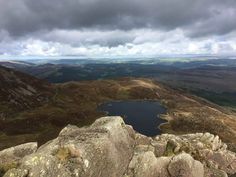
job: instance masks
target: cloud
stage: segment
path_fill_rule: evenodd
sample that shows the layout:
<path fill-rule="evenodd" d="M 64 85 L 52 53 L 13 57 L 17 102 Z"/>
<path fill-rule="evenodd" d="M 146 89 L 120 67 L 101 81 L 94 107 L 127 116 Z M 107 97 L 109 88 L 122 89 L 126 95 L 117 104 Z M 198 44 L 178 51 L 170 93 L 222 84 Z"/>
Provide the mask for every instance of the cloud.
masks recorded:
<path fill-rule="evenodd" d="M 0 0 L 0 55 L 74 55 L 124 55 L 124 53 L 130 55 L 145 55 L 163 53 L 217 53 L 222 52 L 235 53 L 236 22 L 234 23 L 236 15 L 236 0 L 131 0 Z"/>
<path fill-rule="evenodd" d="M 41 30 L 67 29 L 74 30 L 80 30 L 84 28 L 110 30 L 128 30 L 140 28 L 147 28 L 167 30 L 173 30 L 177 28 L 186 28 L 192 36 L 204 35 L 211 33 L 226 33 L 235 29 L 235 25 L 232 22 L 235 16 L 236 6 L 236 1 L 232 0 L 176 0 L 146 0 L 148 1 L 140 0 L 56 0 L 8 0 L 10 1 L 0 0 L 0 28 L 7 31 L 14 36 L 19 36 Z M 202 30 L 197 34 L 198 30 L 207 26 L 209 27 Z M 215 31 L 212 27 L 217 25 Z"/>
<path fill-rule="evenodd" d="M 98 44 L 98 45 L 111 47 L 125 44 L 130 42 L 134 40 L 135 36 L 134 32 L 130 32 L 117 30 L 104 31 L 96 30 L 80 30 L 82 31 L 76 30 L 53 30 L 53 31 L 36 34 L 37 38 L 47 41 L 51 41 L 56 42 L 69 44 L 73 46 L 88 45 Z"/>
<path fill-rule="evenodd" d="M 236 41 L 229 39 L 225 39 L 223 42 L 213 38 L 201 40 L 193 40 L 185 37 L 181 31 L 174 31 L 167 33 L 159 31 L 160 32 L 156 32 L 148 30 L 137 30 L 139 31 L 134 31 L 131 40 L 122 44 L 109 46 L 105 45 L 82 42 L 84 41 L 80 40 L 82 44 L 76 44 L 76 38 L 72 43 L 72 45 L 70 41 L 64 42 L 60 42 L 65 40 L 58 38 L 58 41 L 48 41 L 37 39 L 27 39 L 19 41 L 13 40 L 7 43 L 3 42 L 0 43 L 0 55 L 4 56 L 8 56 L 9 59 L 12 56 L 34 56 L 43 57 L 48 56 L 52 57 L 69 56 L 98 57 L 144 57 L 149 56 L 185 54 L 215 54 L 213 55 L 229 54 L 236 55 Z M 140 34 L 144 34 L 143 39 Z M 107 42 L 112 39 L 107 38 Z M 84 34 L 79 32 L 73 32 L 75 33 Z M 148 39 L 153 38 L 152 41 Z M 83 39 L 83 35 L 82 37 L 79 39 Z M 87 34 L 85 32 L 85 37 Z M 144 36 L 148 36 L 147 38 Z"/>
<path fill-rule="evenodd" d="M 198 37 L 216 35 L 223 35 L 228 34 L 236 30 L 236 23 L 234 23 L 236 15 L 236 5 L 232 6 L 234 7 L 230 7 L 224 8 L 220 10 L 216 9 L 212 9 L 212 13 L 214 14 L 211 18 L 201 21 L 200 21 L 189 27 L 190 28 L 188 32 L 189 36 L 192 37 Z"/>

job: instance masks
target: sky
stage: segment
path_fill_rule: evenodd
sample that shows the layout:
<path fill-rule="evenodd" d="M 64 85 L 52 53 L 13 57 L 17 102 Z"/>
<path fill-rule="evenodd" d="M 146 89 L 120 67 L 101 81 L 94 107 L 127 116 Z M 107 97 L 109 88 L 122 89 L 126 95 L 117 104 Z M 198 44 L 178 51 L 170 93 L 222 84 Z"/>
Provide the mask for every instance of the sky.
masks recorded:
<path fill-rule="evenodd" d="M 137 57 L 167 55 L 198 54 L 221 55 L 236 55 L 236 0 L 0 0 L 0 58 L 23 57 L 56 57 L 65 56 L 88 57 Z"/>

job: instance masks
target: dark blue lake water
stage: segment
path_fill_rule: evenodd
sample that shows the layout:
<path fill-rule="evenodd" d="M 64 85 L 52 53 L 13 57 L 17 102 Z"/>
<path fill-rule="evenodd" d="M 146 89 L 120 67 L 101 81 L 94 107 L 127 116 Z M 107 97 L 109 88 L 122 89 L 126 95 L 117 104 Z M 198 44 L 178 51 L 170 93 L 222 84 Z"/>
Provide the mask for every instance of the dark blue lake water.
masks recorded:
<path fill-rule="evenodd" d="M 157 127 L 161 124 L 167 122 L 159 117 L 160 114 L 164 114 L 166 113 L 166 109 L 158 102 L 154 101 L 120 101 L 118 102 L 110 102 L 103 104 L 99 106 L 99 110 L 102 111 L 107 112 L 109 116 L 121 116 L 123 117 L 126 124 L 132 125 L 135 130 L 140 133 L 149 136 L 153 136 L 161 134 L 161 130 Z"/>

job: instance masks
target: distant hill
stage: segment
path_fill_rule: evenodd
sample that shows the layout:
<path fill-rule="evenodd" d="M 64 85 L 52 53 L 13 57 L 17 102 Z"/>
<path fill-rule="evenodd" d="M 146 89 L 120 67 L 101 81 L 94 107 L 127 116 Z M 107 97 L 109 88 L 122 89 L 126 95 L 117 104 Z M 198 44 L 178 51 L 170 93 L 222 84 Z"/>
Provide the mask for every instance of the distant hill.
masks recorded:
<path fill-rule="evenodd" d="M 8 61 L 0 61 L 0 65 L 6 67 L 16 69 L 22 68 L 35 66 L 35 64 L 33 63 L 28 62 L 24 61 L 19 61 L 12 60 Z"/>
<path fill-rule="evenodd" d="M 164 61 L 154 60 L 150 63 L 153 60 L 142 61 L 129 61 L 121 63 L 113 63 L 101 62 L 99 63 L 93 60 L 67 60 L 57 60 L 41 65 L 15 65 L 14 68 L 20 71 L 34 76 L 41 79 L 44 79 L 52 83 L 62 83 L 70 81 L 81 81 L 103 79 L 112 79 L 122 77 L 143 77 L 156 79 L 165 83 L 171 86 L 181 88 L 203 90 L 217 92 L 236 92 L 236 60 L 232 59 L 213 59 L 209 60 L 204 60 L 194 61 L 188 60 L 181 62 L 178 60 L 162 60 Z"/>
<path fill-rule="evenodd" d="M 209 59 L 195 60 L 185 59 L 182 61 L 179 59 L 169 59 L 157 60 L 153 59 L 145 60 L 140 60 L 124 61 L 120 63 L 110 62 L 107 60 L 95 61 L 97 60 L 67 60 L 53 60 L 48 63 L 38 65 L 38 64 L 19 65 L 14 63 L 8 63 L 8 66 L 36 77 L 42 79 L 46 80 L 52 83 L 64 83 L 70 81 L 80 81 L 106 79 L 114 79 L 122 77 L 142 77 L 154 79 L 167 85 L 175 89 L 184 89 L 185 91 L 207 99 L 222 106 L 231 107 L 232 109 L 236 109 L 236 59 Z"/>

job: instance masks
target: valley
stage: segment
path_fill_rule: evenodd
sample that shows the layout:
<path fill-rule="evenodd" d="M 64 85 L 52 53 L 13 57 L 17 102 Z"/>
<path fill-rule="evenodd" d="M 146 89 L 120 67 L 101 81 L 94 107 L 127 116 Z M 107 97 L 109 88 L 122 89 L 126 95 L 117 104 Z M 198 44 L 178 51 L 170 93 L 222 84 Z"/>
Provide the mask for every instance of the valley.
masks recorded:
<path fill-rule="evenodd" d="M 236 115 L 231 109 L 224 108 L 200 98 L 187 93 L 182 90 L 177 90 L 151 79 L 143 78 L 135 78 L 127 77 L 116 79 L 100 80 L 62 83 L 60 84 L 53 84 L 43 83 L 40 79 L 31 78 L 24 74 L 19 74 L 13 79 L 23 81 L 25 76 L 27 79 L 28 87 L 33 87 L 37 90 L 39 95 L 43 94 L 44 90 L 39 88 L 49 88 L 46 101 L 41 102 L 40 105 L 27 107 L 23 109 L 15 109 L 14 114 L 4 114 L 10 111 L 12 107 L 18 108 L 18 104 L 13 101 L 11 106 L 1 109 L 1 113 L 6 116 L 1 118 L 0 130 L 0 141 L 1 149 L 26 142 L 36 141 L 42 144 L 51 139 L 56 137 L 62 128 L 69 124 L 73 124 L 80 127 L 91 124 L 99 117 L 104 116 L 105 113 L 97 111 L 98 106 L 102 103 L 118 100 L 155 100 L 160 102 L 163 106 L 167 108 L 167 114 L 161 117 L 169 122 L 160 126 L 162 132 L 179 134 L 201 132 L 208 132 L 219 135 L 222 140 L 228 144 L 233 151 L 236 143 L 236 125 L 235 121 Z M 10 69 L 2 67 L 3 79 L 6 74 L 14 72 Z M 5 86 L 10 86 L 11 81 L 2 79 L 1 82 L 10 82 Z M 2 108 L 6 103 L 1 99 L 0 104 Z M 29 79 L 36 81 L 30 86 Z M 26 98 L 34 98 L 34 94 Z"/>
<path fill-rule="evenodd" d="M 236 22 L 236 0 L 120 0 L 0 0 L 0 177 L 236 177 Z"/>

